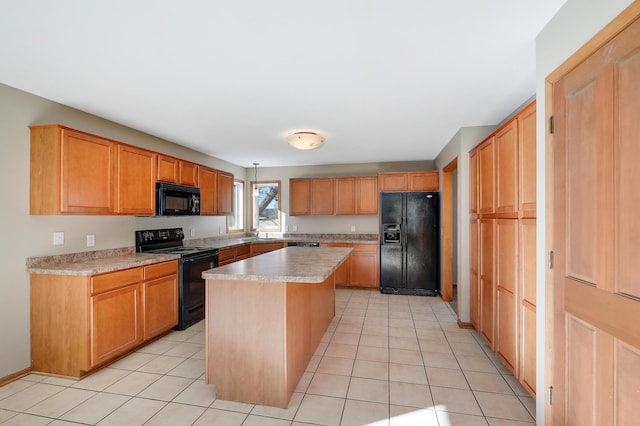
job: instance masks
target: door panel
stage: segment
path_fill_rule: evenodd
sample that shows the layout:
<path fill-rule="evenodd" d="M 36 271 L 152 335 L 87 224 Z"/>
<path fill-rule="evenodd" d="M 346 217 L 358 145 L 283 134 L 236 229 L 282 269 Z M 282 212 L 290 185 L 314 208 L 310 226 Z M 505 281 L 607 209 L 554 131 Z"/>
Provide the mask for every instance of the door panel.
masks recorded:
<path fill-rule="evenodd" d="M 638 91 L 638 76 L 640 76 L 640 49 L 635 49 L 631 55 L 621 58 L 616 65 L 617 76 L 616 87 L 617 109 L 618 115 L 615 127 L 619 129 L 616 150 L 615 179 L 616 185 L 615 198 L 615 205 L 619 206 L 615 220 L 617 227 L 615 233 L 617 237 L 615 250 L 617 262 L 617 273 L 615 279 L 615 288 L 617 292 L 640 298 L 640 281 L 637 277 L 637 267 L 640 263 L 640 251 L 638 247 L 640 240 L 640 223 L 638 219 L 640 203 L 640 175 L 637 171 L 640 154 L 640 145 L 637 140 L 640 133 L 640 120 L 638 116 L 640 109 L 640 97 Z"/>
<path fill-rule="evenodd" d="M 637 408 L 640 404 L 640 329 L 636 326 L 640 320 L 640 286 L 634 266 L 640 262 L 638 243 L 640 236 L 638 213 L 640 209 L 640 171 L 635 163 L 640 150 L 637 138 L 640 127 L 640 60 L 640 21 L 635 21 L 553 85 L 554 142 L 554 166 L 553 239 L 556 262 L 553 277 L 553 385 L 556 396 L 552 407 L 554 424 L 598 425 L 637 424 Z"/>
<path fill-rule="evenodd" d="M 596 361 L 595 357 L 596 349 L 596 332 L 595 328 L 573 316 L 568 314 L 566 327 L 567 331 L 567 346 L 566 350 L 567 364 L 567 387 L 566 391 L 567 411 L 567 419 L 571 419 L 569 424 L 584 425 L 594 425 L 596 395 L 595 391 Z"/>

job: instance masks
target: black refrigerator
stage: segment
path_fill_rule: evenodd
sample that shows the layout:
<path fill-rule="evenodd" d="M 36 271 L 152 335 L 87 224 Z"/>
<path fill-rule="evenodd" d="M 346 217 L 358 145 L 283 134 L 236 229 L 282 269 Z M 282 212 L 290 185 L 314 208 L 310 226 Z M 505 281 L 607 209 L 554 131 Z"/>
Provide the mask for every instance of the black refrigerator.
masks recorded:
<path fill-rule="evenodd" d="M 436 296 L 439 288 L 439 192 L 403 192 L 389 193 L 383 192 L 380 196 L 380 287 L 382 293 Z"/>

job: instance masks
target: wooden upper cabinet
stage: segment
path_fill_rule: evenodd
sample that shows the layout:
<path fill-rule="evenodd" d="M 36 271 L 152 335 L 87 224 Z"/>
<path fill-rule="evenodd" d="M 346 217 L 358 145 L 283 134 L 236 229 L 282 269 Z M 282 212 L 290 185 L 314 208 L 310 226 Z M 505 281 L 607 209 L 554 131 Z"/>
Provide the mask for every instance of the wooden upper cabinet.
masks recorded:
<path fill-rule="evenodd" d="M 198 166 L 198 178 L 201 195 L 200 206 L 200 215 L 217 215 L 217 171 L 203 166 Z"/>
<path fill-rule="evenodd" d="M 474 214 L 478 214 L 478 195 L 479 191 L 478 180 L 478 157 L 477 150 L 474 150 L 469 153 L 469 213 Z"/>
<path fill-rule="evenodd" d="M 199 177 L 198 170 L 198 165 L 190 162 L 179 160 L 179 182 L 181 185 L 194 186 L 199 186 L 198 177 Z"/>
<path fill-rule="evenodd" d="M 234 178 L 233 174 L 222 171 L 217 171 L 217 188 L 218 192 L 217 203 L 217 215 L 233 215 L 233 198 Z"/>
<path fill-rule="evenodd" d="M 378 174 L 378 184 L 380 192 L 413 191 L 439 191 L 439 175 L 438 171 L 420 171 L 418 172 L 387 172 Z"/>
<path fill-rule="evenodd" d="M 311 204 L 310 200 L 311 190 L 311 179 L 307 178 L 294 178 L 289 181 L 290 201 L 289 212 L 290 216 L 296 216 L 311 215 Z"/>
<path fill-rule="evenodd" d="M 156 170 L 157 159 L 154 152 L 138 148 L 123 144 L 118 144 L 117 192 L 117 213 L 121 214 L 136 215 L 144 215 L 153 216 L 155 213 L 155 192 Z"/>
<path fill-rule="evenodd" d="M 522 111 L 518 118 L 520 167 L 519 172 L 520 197 L 519 198 L 520 204 L 519 208 L 523 217 L 536 217 L 536 106 L 535 102 Z"/>
<path fill-rule="evenodd" d="M 513 213 L 517 212 L 519 208 L 518 197 L 519 188 L 518 181 L 518 121 L 514 119 L 497 133 L 495 137 L 495 160 L 496 172 L 495 170 L 496 181 L 495 185 L 496 189 L 495 199 L 496 199 L 496 213 Z"/>
<path fill-rule="evenodd" d="M 117 145 L 114 141 L 79 132 L 57 125 L 31 126 L 30 214 L 37 215 L 64 214 L 85 214 L 89 215 L 114 214 L 116 207 L 116 191 Z"/>
<path fill-rule="evenodd" d="M 405 172 L 396 173 L 390 172 L 392 173 L 378 173 L 378 186 L 380 192 L 407 191 L 409 186 L 408 181 L 408 174 Z"/>
<path fill-rule="evenodd" d="M 159 181 L 178 184 L 180 179 L 179 174 L 179 160 L 176 158 L 160 154 L 156 157 L 158 158 L 157 171 L 157 180 Z"/>
<path fill-rule="evenodd" d="M 491 137 L 478 147 L 478 177 L 479 181 L 478 204 L 478 209 L 479 213 L 495 213 L 495 199 L 494 194 L 495 190 L 494 159 L 494 143 L 495 137 Z"/>
<path fill-rule="evenodd" d="M 334 178 L 315 178 L 311 180 L 311 215 L 330 215 L 334 214 Z"/>
<path fill-rule="evenodd" d="M 423 172 L 412 172 L 408 173 L 408 187 L 409 191 L 439 191 L 439 171 L 425 171 Z"/>
<path fill-rule="evenodd" d="M 378 214 L 378 178 L 375 176 L 358 176 L 356 179 L 356 215 L 374 215 Z"/>
<path fill-rule="evenodd" d="M 335 201 L 334 214 L 339 215 L 352 215 L 356 214 L 356 177 L 341 177 L 334 179 Z"/>
<path fill-rule="evenodd" d="M 158 155 L 157 176 L 157 180 L 165 182 L 190 186 L 198 186 L 198 165 L 194 163 L 178 159 L 170 156 L 160 154 Z"/>
<path fill-rule="evenodd" d="M 290 216 L 315 215 L 376 215 L 378 211 L 378 176 L 351 176 L 349 177 L 323 178 L 298 178 L 290 179 L 289 189 L 290 193 Z"/>

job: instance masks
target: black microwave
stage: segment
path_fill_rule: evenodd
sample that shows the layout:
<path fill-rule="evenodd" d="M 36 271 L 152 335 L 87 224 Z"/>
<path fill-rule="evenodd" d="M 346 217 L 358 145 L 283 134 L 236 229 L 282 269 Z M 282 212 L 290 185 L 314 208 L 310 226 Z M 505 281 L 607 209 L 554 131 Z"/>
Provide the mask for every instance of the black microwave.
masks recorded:
<path fill-rule="evenodd" d="M 156 182 L 156 215 L 159 216 L 199 215 L 200 215 L 200 189 L 196 187 L 178 185 L 162 182 Z"/>

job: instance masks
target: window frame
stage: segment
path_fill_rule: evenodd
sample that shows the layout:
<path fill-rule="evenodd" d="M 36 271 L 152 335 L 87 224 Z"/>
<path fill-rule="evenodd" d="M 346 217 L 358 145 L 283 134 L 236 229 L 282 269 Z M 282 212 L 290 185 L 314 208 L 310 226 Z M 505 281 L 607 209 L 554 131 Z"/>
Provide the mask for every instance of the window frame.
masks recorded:
<path fill-rule="evenodd" d="M 259 181 L 250 181 L 250 202 L 251 206 L 250 227 L 251 231 L 258 232 L 281 232 L 282 226 L 282 210 L 281 201 L 282 195 L 281 188 L 282 188 L 280 180 L 266 180 L 262 181 L 258 180 Z M 254 193 L 254 187 L 257 183 L 258 186 L 277 186 L 276 204 L 277 206 L 277 219 L 278 227 L 257 227 L 254 220 L 255 216 L 256 201 L 257 197 Z"/>
<path fill-rule="evenodd" d="M 234 213 L 226 218 L 226 226 L 228 234 L 239 233 L 244 233 L 246 225 L 245 224 L 245 214 L 246 210 L 245 205 L 245 184 L 244 180 L 238 179 L 234 179 L 233 192 L 233 211 Z M 235 217 L 238 228 L 230 228 L 230 218 Z M 242 190 L 239 195 L 237 188 L 238 184 L 242 184 Z M 241 212 L 238 213 L 236 210 L 239 204 L 241 204 Z"/>

